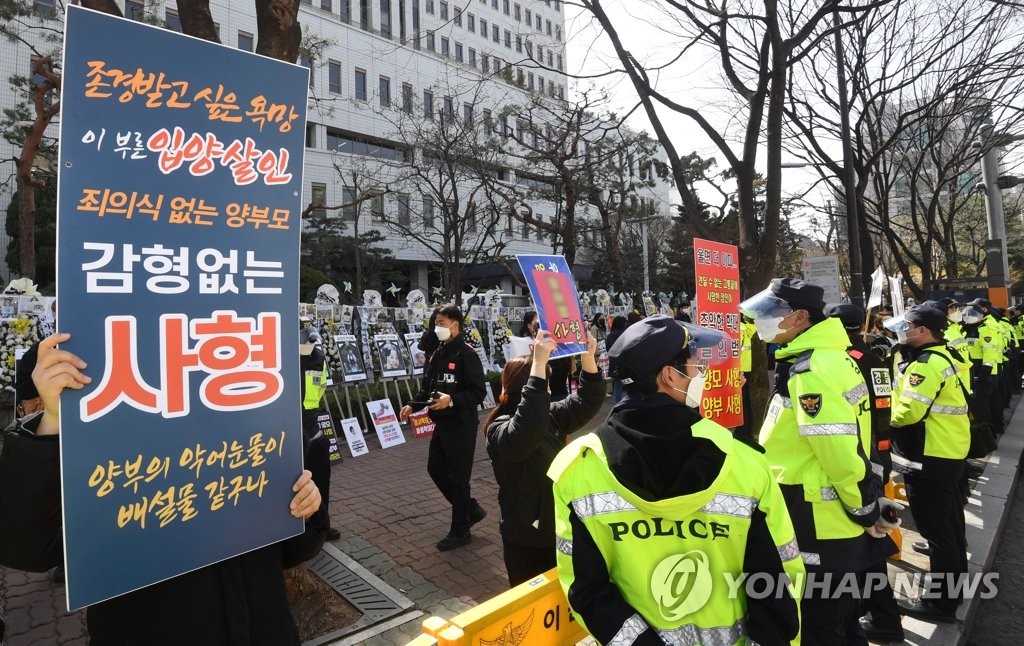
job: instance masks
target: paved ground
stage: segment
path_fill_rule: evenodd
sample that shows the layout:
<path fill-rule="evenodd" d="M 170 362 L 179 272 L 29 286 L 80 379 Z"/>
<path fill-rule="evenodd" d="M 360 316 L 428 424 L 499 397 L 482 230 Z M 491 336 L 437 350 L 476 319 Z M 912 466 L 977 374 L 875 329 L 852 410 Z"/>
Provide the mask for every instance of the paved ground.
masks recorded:
<path fill-rule="evenodd" d="M 333 544 L 417 604 L 424 615 L 451 617 L 507 588 L 497 525 L 496 487 L 482 441 L 478 441 L 472 493 L 489 512 L 488 518 L 474 528 L 471 545 L 451 552 L 438 553 L 433 544 L 448 531 L 449 508 L 426 474 L 427 440 L 414 440 L 409 432 L 406 444 L 382 451 L 374 435 L 368 436 L 369 455 L 347 459 L 333 470 L 331 490 L 331 517 L 343 536 Z M 69 614 L 64 610 L 63 587 L 50 582 L 45 575 L 26 574 L 0 568 L 0 593 L 7 598 L 8 646 L 57 645 L 85 645 L 84 613 Z M 972 634 L 972 644 L 1005 644 L 1018 642 L 1006 636 L 1024 633 L 1024 613 L 1020 612 L 1024 593 L 1011 595 L 1006 588 L 1019 585 L 1024 575 L 1012 576 L 1024 559 L 1024 534 L 1024 510 L 1014 510 L 1007 534 L 1017 538 L 1005 545 L 996 564 L 1002 574 L 1000 598 L 981 605 L 978 623 L 979 638 Z M 911 644 L 955 644 L 962 640 L 959 627 L 944 631 L 920 622 L 904 622 Z M 373 644 L 404 644 L 420 632 L 418 618 L 359 643 Z M 909 526 L 909 514 L 905 514 L 908 530 L 905 541 L 905 563 L 889 568 L 892 574 L 898 566 L 914 571 L 927 566 L 926 560 L 910 551 L 910 542 L 919 539 Z M 993 534 L 1006 500 L 984 500 L 985 521 L 977 521 Z M 973 513 L 981 520 L 983 495 L 978 495 Z M 1015 622 L 1019 630 L 1006 631 L 1007 621 Z M 592 425 L 605 416 L 609 403 Z M 985 478 L 977 487 L 984 490 Z"/>

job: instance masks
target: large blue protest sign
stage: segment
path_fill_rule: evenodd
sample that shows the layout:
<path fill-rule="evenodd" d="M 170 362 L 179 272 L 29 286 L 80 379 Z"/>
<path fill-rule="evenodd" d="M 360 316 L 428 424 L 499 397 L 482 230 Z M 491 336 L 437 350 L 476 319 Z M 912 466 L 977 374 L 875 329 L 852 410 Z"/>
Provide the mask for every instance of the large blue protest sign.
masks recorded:
<path fill-rule="evenodd" d="M 70 5 L 67 14 L 61 116 L 58 237 L 58 327 L 73 336 L 65 348 L 85 359 L 93 382 L 81 391 L 64 391 L 61 403 L 61 451 L 68 606 L 77 609 L 302 533 L 303 522 L 290 516 L 291 487 L 302 471 L 297 319 L 301 184 L 308 75 L 307 69 Z"/>
<path fill-rule="evenodd" d="M 517 259 L 538 311 L 541 328 L 550 332 L 558 347 L 551 357 L 556 357 L 581 354 L 587 351 L 587 326 L 581 311 L 576 283 L 563 255 L 516 255 Z"/>

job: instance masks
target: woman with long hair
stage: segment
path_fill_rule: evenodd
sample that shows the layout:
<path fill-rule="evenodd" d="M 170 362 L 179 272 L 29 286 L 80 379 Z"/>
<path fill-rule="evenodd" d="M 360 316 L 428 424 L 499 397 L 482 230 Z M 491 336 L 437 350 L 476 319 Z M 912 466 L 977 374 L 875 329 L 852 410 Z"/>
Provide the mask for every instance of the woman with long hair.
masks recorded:
<path fill-rule="evenodd" d="M 505 563 L 510 584 L 514 586 L 555 566 L 554 510 L 551 483 L 545 474 L 552 460 L 565 445 L 567 436 L 585 425 L 599 410 L 605 398 L 607 388 L 595 362 L 596 339 L 589 337 L 587 352 L 581 356 L 582 371 L 579 390 L 561 401 L 552 402 L 547 382 L 549 375 L 548 358 L 557 346 L 548 332 L 541 330 L 535 335 L 532 357 L 519 357 L 509 361 L 502 371 L 502 390 L 498 405 L 484 423 L 486 445 L 499 489 L 500 523 Z"/>

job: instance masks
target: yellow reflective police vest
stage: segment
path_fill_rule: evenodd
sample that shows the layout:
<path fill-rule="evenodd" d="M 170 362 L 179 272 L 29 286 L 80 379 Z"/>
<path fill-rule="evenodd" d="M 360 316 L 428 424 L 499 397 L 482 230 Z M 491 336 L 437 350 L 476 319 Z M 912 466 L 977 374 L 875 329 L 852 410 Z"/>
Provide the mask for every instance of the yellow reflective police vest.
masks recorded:
<path fill-rule="evenodd" d="M 877 514 L 877 499 L 869 460 L 871 436 L 870 408 L 866 383 L 854 360 L 846 353 L 850 341 L 839 319 L 831 318 L 814 325 L 776 351 L 776 360 L 792 363 L 787 384 L 788 396 L 776 392 L 772 397 L 759 437 L 779 484 L 802 488 L 804 501 L 811 506 L 814 527 L 798 529 L 819 540 L 858 538 Z M 865 520 L 863 526 L 851 520 L 848 514 Z"/>
<path fill-rule="evenodd" d="M 326 390 L 327 382 L 327 369 L 325 364 L 321 371 L 309 370 L 303 373 L 305 395 L 303 399 L 303 408 L 306 410 L 313 410 L 319 408 L 321 399 Z"/>
<path fill-rule="evenodd" d="M 921 470 L 921 457 L 941 458 L 948 460 L 961 460 L 966 458 L 970 445 L 970 421 L 968 415 L 967 396 L 970 392 L 971 383 L 969 371 L 941 343 L 923 349 L 916 359 L 908 365 L 894 393 L 891 421 L 894 442 L 903 456 L 909 460 L 911 469 Z M 911 428 L 923 421 L 923 427 Z"/>
<path fill-rule="evenodd" d="M 741 336 L 740 357 L 741 371 L 747 373 L 751 371 L 752 367 L 752 341 L 756 336 L 756 327 L 753 323 L 741 322 Z"/>
<path fill-rule="evenodd" d="M 596 434 L 583 435 L 560 452 L 547 473 L 554 482 L 557 559 L 560 584 L 567 597 L 575 579 L 572 556 L 573 533 L 569 515 L 569 505 L 588 531 L 606 561 L 610 579 L 647 625 L 656 629 L 666 643 L 745 644 L 746 597 L 742 594 L 730 595 L 729 580 L 735 581 L 743 572 L 747 536 L 755 509 L 765 513 L 766 523 L 792 584 L 787 586 L 794 599 L 801 599 L 805 569 L 782 495 L 762 454 L 734 439 L 729 431 L 705 418 L 691 427 L 693 435 L 711 440 L 727 456 L 713 485 L 704 491 L 656 501 L 644 500 L 619 483 L 610 469 L 602 443 Z M 687 595 L 677 587 L 688 579 L 694 582 Z"/>
<path fill-rule="evenodd" d="M 968 355 L 968 343 L 960 323 L 950 322 L 944 333 L 944 337 L 948 346 L 955 349 L 965 357 Z"/>

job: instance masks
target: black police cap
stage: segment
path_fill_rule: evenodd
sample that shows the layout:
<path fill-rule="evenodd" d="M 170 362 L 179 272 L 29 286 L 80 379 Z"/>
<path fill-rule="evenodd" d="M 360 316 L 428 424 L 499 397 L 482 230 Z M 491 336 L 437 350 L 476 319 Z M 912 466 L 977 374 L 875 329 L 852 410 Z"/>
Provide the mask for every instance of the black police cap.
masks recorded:
<path fill-rule="evenodd" d="M 987 299 L 983 298 L 975 298 L 975 299 L 967 303 L 967 305 L 974 306 L 978 306 L 990 309 L 992 306 L 991 302 Z"/>
<path fill-rule="evenodd" d="M 655 315 L 646 318 L 628 327 L 620 336 L 609 351 L 609 369 L 612 376 L 628 383 L 650 377 L 675 357 L 689 343 L 689 333 L 679 322 L 665 315 Z"/>
<path fill-rule="evenodd" d="M 838 318 L 846 329 L 851 330 L 857 330 L 865 323 L 866 313 L 862 308 L 852 303 L 829 303 L 824 308 L 823 314 L 828 318 Z"/>
<path fill-rule="evenodd" d="M 769 286 L 772 293 L 792 306 L 795 310 L 800 309 L 821 313 L 825 305 L 824 300 L 824 289 L 819 286 L 799 279 L 787 278 L 773 278 Z"/>
<path fill-rule="evenodd" d="M 935 333 L 940 334 L 945 330 L 948 325 L 947 313 L 943 310 L 932 306 L 927 306 L 922 304 L 911 307 L 906 311 L 905 318 L 908 322 L 925 327 Z"/>
<path fill-rule="evenodd" d="M 950 297 L 945 297 L 937 300 L 943 309 L 947 309 L 955 304 L 959 304 L 954 298 Z"/>

